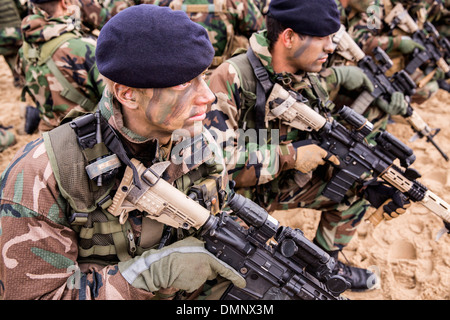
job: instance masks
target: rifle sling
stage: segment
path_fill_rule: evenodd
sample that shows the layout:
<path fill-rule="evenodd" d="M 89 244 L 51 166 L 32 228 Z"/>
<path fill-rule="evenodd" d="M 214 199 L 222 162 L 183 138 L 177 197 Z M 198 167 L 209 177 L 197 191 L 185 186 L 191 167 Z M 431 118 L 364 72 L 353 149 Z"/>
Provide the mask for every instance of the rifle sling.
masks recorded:
<path fill-rule="evenodd" d="M 269 94 L 272 89 L 274 84 L 270 79 L 267 71 L 264 67 L 260 61 L 255 55 L 252 49 L 250 47 L 246 53 L 249 61 L 253 69 L 255 75 L 258 80 L 256 87 L 256 102 L 255 107 L 256 115 L 255 119 L 256 125 L 256 129 L 261 129 L 265 128 L 265 115 L 266 95 Z"/>

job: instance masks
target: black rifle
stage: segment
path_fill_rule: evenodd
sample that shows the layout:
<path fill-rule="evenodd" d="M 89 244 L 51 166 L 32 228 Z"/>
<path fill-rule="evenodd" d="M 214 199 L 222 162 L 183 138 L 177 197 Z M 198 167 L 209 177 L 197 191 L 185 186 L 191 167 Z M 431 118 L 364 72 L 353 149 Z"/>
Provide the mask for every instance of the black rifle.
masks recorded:
<path fill-rule="evenodd" d="M 226 300 L 276 300 L 280 299 L 299 300 L 345 300 L 340 294 L 349 288 L 350 284 L 340 276 L 331 274 L 336 261 L 325 252 L 305 237 L 301 230 L 282 226 L 261 207 L 249 199 L 233 193 L 228 203 L 234 214 L 245 222 L 250 228 L 245 228 L 225 212 L 211 216 L 202 228 L 201 236 L 206 242 L 205 247 L 218 258 L 231 266 L 241 274 L 246 280 L 246 287 L 242 289 L 238 288 L 231 284 L 220 299 Z M 272 238 L 276 240 L 277 244 L 267 242 Z"/>
<path fill-rule="evenodd" d="M 343 277 L 331 274 L 336 261 L 327 253 L 303 236 L 302 230 L 280 227 L 278 221 L 271 216 L 262 208 L 250 200 L 238 194 L 231 194 L 228 204 L 235 214 L 245 222 L 249 228 L 244 228 L 224 211 L 215 215 L 206 209 L 217 193 L 212 192 L 207 194 L 197 191 L 217 183 L 217 179 L 213 177 L 207 178 L 197 190 L 192 190 L 185 194 L 160 177 L 171 162 L 158 162 L 147 168 L 137 159 L 130 160 L 134 166 L 141 186 L 135 185 L 133 168 L 127 166 L 124 176 L 108 210 L 112 215 L 127 219 L 129 212 L 136 209 L 145 213 L 145 219 L 153 219 L 167 226 L 159 246 L 160 249 L 170 240 L 171 228 L 179 230 L 195 228 L 198 235 L 204 239 L 206 249 L 240 273 L 246 280 L 246 287 L 242 289 L 230 287 L 222 299 L 243 299 L 342 300 L 346 298 L 340 296 L 350 285 Z M 278 241 L 277 245 L 267 243 L 272 237 Z M 221 202 L 223 193 L 219 192 L 219 198 L 214 200 Z"/>
<path fill-rule="evenodd" d="M 427 141 L 431 143 L 439 152 L 446 161 L 449 161 L 449 158 L 434 140 L 435 135 L 439 133 L 440 128 L 431 129 L 421 117 L 415 112 L 410 103 L 410 97 L 415 93 L 416 85 L 405 70 L 401 70 L 390 77 L 385 76 L 386 71 L 392 67 L 393 63 L 387 54 L 381 48 L 377 47 L 374 50 L 374 58 L 367 56 L 358 61 L 358 65 L 372 82 L 375 88 L 373 92 L 363 91 L 350 107 L 360 114 L 363 114 L 366 109 L 377 97 L 385 100 L 390 101 L 391 97 L 394 92 L 404 92 L 405 100 L 408 104 L 406 114 L 403 116 L 420 139 L 425 137 Z"/>
<path fill-rule="evenodd" d="M 448 65 L 445 60 L 446 52 L 444 51 L 449 49 L 444 47 L 449 44 L 447 39 L 443 40 L 440 39 L 439 33 L 433 25 L 429 22 L 425 22 L 424 25 L 425 32 L 422 30 L 418 30 L 412 34 L 411 38 L 416 42 L 422 45 L 426 50 L 419 50 L 417 47 L 412 54 L 412 58 L 405 67 L 405 71 L 412 74 L 427 62 L 437 66 L 444 72 L 447 79 L 450 77 L 450 70 Z"/>
<path fill-rule="evenodd" d="M 372 131 L 373 125 L 365 118 L 348 107 L 344 106 L 339 112 L 339 116 L 353 128 L 349 129 L 336 121 L 327 122 L 320 128 L 314 128 L 313 134 L 318 141 L 320 146 L 340 159 L 340 164 L 335 173 L 324 189 L 322 194 L 332 200 L 339 203 L 353 184 L 359 180 L 363 174 L 369 172 L 375 178 L 380 178 L 401 192 L 412 201 L 420 203 L 448 223 L 450 222 L 450 205 L 428 189 L 416 179 L 421 176 L 417 170 L 409 167 L 415 160 L 415 155 L 411 149 L 393 135 L 386 131 L 378 132 L 375 137 L 376 145 L 369 144 L 363 139 Z M 401 168 L 393 163 L 399 161 Z"/>
<path fill-rule="evenodd" d="M 342 201 L 347 191 L 356 183 L 361 185 L 366 182 L 361 178 L 363 174 L 370 173 L 374 179 L 380 178 L 412 200 L 421 204 L 440 217 L 446 222 L 450 224 L 450 205 L 436 195 L 415 179 L 421 176 L 416 170 L 408 167 L 416 160 L 412 150 L 393 135 L 386 131 L 378 131 L 375 136 L 375 145 L 367 142 L 365 138 L 373 131 L 373 125 L 366 118 L 347 106 L 343 106 L 335 115 L 348 123 L 350 129 L 333 119 L 326 118 L 302 102 L 304 98 L 298 93 L 275 84 L 273 89 L 276 93 L 275 97 L 270 96 L 268 104 L 270 109 L 269 114 L 274 116 L 293 128 L 304 131 L 308 131 L 322 148 L 328 151 L 330 155 L 335 155 L 340 160 L 340 164 L 336 167 L 332 177 L 321 193 L 338 204 Z M 397 159 L 404 170 L 395 165 Z"/>
<path fill-rule="evenodd" d="M 450 75 L 450 69 L 445 60 L 446 52 L 448 55 L 448 41 L 442 40 L 438 32 L 431 22 L 425 22 L 421 30 L 415 21 L 401 3 L 399 2 L 384 19 L 386 29 L 390 32 L 396 28 L 398 28 L 409 34 L 413 40 L 423 46 L 425 50 L 421 50 L 418 48 L 414 49 L 410 60 L 405 69 L 411 75 L 419 68 L 424 66 L 425 64 L 439 67 L 446 75 L 447 79 Z"/>

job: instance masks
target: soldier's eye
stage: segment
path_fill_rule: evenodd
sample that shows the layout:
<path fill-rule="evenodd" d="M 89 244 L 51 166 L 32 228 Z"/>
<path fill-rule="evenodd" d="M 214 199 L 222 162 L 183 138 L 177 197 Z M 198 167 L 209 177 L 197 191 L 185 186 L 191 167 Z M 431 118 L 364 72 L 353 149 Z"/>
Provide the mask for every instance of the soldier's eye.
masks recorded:
<path fill-rule="evenodd" d="M 187 82 L 186 82 L 176 86 L 174 86 L 174 89 L 181 90 L 183 90 L 190 86 L 192 84 L 192 80 Z"/>

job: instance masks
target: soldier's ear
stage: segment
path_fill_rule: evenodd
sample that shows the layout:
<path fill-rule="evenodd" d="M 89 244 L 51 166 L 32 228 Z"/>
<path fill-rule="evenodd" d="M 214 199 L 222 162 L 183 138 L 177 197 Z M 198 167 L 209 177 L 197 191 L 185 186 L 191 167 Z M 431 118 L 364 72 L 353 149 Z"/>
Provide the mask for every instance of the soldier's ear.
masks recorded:
<path fill-rule="evenodd" d="M 290 28 L 286 28 L 282 33 L 280 37 L 281 37 L 282 42 L 286 48 L 290 49 L 292 48 L 295 35 L 295 32 Z"/>
<path fill-rule="evenodd" d="M 134 89 L 130 87 L 116 83 L 113 86 L 113 93 L 117 100 L 125 107 L 132 109 L 137 109 L 138 107 L 137 96 L 138 92 Z"/>

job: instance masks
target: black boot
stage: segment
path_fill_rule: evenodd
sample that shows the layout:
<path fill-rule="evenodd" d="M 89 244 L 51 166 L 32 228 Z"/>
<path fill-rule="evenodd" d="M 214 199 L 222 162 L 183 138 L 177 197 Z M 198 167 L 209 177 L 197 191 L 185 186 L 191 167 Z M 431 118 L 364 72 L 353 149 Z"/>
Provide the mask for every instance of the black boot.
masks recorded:
<path fill-rule="evenodd" d="M 364 291 L 374 289 L 377 284 L 379 280 L 377 276 L 372 272 L 366 269 L 350 266 L 338 260 L 339 249 L 336 251 L 327 251 L 336 261 L 335 267 L 333 271 L 333 275 L 339 275 L 341 276 L 351 283 L 350 290 L 355 291 Z"/>

